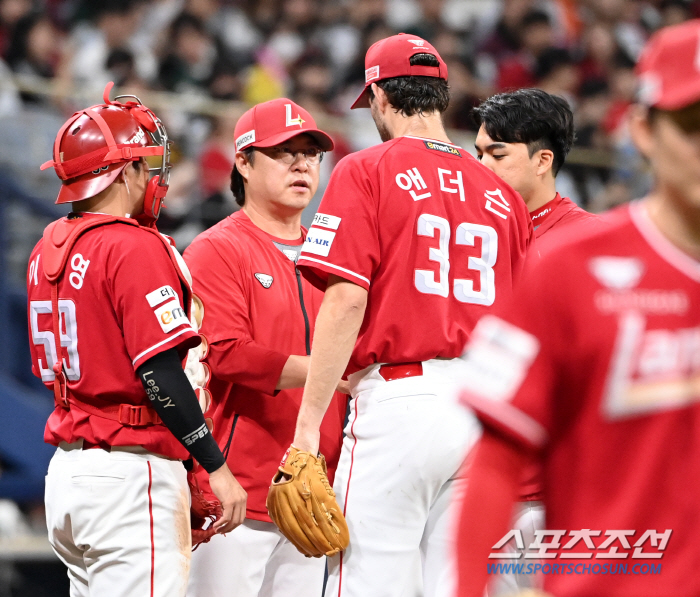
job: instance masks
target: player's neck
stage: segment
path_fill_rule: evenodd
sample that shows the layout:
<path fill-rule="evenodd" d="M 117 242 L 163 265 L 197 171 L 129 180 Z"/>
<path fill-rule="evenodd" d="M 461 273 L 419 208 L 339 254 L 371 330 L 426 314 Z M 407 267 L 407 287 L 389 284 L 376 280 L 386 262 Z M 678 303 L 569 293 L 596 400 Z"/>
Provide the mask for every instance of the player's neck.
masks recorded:
<path fill-rule="evenodd" d="M 690 204 L 687 200 L 683 201 L 671 198 L 668 193 L 656 189 L 646 198 L 645 203 L 649 217 L 658 229 L 668 240 L 693 258 L 700 260 L 700 209 Z"/>
<path fill-rule="evenodd" d="M 112 185 L 95 196 L 84 200 L 72 203 L 72 210 L 75 212 L 82 212 L 97 213 L 121 217 L 129 217 L 135 209 L 127 193 L 120 187 L 116 185 Z"/>
<path fill-rule="evenodd" d="M 256 226 L 265 232 L 277 238 L 289 240 L 298 240 L 301 234 L 301 211 L 295 210 L 289 212 L 283 209 L 276 209 L 274 205 L 261 205 L 246 198 L 245 204 L 242 210 Z"/>
<path fill-rule="evenodd" d="M 556 189 L 553 178 L 551 184 L 539 184 L 527 197 L 523 196 L 525 202 L 528 210 L 531 213 L 539 209 L 556 197 Z"/>
<path fill-rule="evenodd" d="M 390 125 L 390 129 L 392 138 L 396 138 L 404 136 L 411 136 L 424 138 L 451 143 L 451 142 L 445 131 L 440 114 L 436 112 L 429 114 L 418 114 L 407 117 L 397 113 L 392 114 Z"/>

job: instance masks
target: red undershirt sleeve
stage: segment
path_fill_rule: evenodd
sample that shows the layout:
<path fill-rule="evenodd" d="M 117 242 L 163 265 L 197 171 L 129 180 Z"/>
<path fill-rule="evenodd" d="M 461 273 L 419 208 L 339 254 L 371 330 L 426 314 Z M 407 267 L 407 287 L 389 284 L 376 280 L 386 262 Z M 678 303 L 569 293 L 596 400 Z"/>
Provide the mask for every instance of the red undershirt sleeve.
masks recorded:
<path fill-rule="evenodd" d="M 250 389 L 271 395 L 275 393 L 277 384 L 289 356 L 285 354 L 263 347 L 249 339 L 232 339 L 219 341 L 210 345 L 206 360 L 218 378 L 244 386 Z"/>

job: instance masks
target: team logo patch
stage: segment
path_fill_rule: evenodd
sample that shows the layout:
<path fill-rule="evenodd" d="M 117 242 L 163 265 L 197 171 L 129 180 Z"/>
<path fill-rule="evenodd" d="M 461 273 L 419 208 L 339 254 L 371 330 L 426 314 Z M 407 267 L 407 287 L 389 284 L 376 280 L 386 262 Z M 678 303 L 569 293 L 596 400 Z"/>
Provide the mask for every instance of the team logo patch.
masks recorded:
<path fill-rule="evenodd" d="M 297 251 L 288 249 L 283 249 L 282 252 L 289 260 L 295 263 L 296 263 L 297 259 L 298 259 L 298 255 Z"/>
<path fill-rule="evenodd" d="M 600 256 L 592 259 L 589 264 L 590 270 L 600 283 L 609 289 L 622 290 L 630 289 L 636 286 L 639 282 L 644 272 L 644 266 L 642 262 L 635 258 L 608 256 Z"/>
<path fill-rule="evenodd" d="M 365 70 L 365 82 L 368 83 L 373 80 L 379 79 L 379 67 L 378 65 Z"/>
<path fill-rule="evenodd" d="M 271 275 L 260 273 L 254 273 L 255 277 L 265 289 L 270 288 L 273 282 L 273 278 Z"/>
<path fill-rule="evenodd" d="M 255 141 L 255 130 L 251 130 L 243 134 L 237 138 L 235 142 L 237 151 L 241 149 L 247 145 Z"/>
<path fill-rule="evenodd" d="M 451 154 L 456 156 L 461 157 L 461 154 L 458 149 L 452 146 L 447 144 L 430 141 L 424 141 L 426 148 L 433 150 Z"/>

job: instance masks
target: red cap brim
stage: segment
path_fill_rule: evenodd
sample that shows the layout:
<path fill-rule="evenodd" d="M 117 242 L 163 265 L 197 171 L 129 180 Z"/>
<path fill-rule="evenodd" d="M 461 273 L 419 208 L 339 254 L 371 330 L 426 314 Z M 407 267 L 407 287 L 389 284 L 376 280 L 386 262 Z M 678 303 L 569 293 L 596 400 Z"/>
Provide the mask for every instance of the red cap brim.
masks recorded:
<path fill-rule="evenodd" d="M 94 196 L 112 184 L 129 162 L 120 163 L 117 168 L 110 170 L 99 176 L 96 176 L 90 173 L 77 177 L 68 181 L 64 181 L 60 189 L 56 202 L 58 204 L 80 201 Z"/>
<path fill-rule="evenodd" d="M 248 146 L 257 147 L 271 147 L 279 144 L 299 135 L 305 134 L 309 134 L 316 140 L 323 151 L 332 151 L 334 148 L 334 144 L 330 136 L 324 132 L 318 129 L 300 129 L 302 130 L 288 131 L 271 136 L 260 142 L 253 142 Z"/>
<path fill-rule="evenodd" d="M 370 85 L 367 85 L 352 105 L 350 109 L 365 108 L 370 108 L 369 93 Z"/>

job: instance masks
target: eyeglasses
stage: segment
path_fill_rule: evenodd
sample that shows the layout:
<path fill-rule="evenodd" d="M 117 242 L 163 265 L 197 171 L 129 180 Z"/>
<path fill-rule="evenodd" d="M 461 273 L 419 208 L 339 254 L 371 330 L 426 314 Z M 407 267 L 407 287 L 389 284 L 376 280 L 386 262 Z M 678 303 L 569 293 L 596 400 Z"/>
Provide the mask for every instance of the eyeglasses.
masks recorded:
<path fill-rule="evenodd" d="M 313 147 L 302 150 L 294 151 L 286 147 L 264 148 L 264 150 L 258 147 L 254 149 L 266 154 L 273 159 L 281 162 L 287 165 L 291 165 L 295 163 L 299 154 L 301 154 L 309 165 L 315 166 L 320 164 L 323 158 L 324 152 L 317 148 Z"/>

